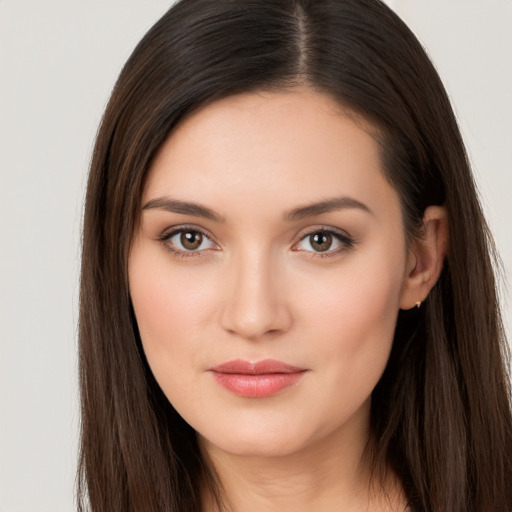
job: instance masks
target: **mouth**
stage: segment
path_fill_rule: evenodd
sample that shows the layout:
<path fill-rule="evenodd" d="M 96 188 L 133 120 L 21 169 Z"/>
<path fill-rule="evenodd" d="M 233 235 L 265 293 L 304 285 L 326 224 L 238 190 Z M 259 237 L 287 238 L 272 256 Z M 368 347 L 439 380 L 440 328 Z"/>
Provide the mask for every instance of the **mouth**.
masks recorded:
<path fill-rule="evenodd" d="M 267 359 L 255 363 L 238 359 L 218 365 L 209 369 L 217 383 L 229 391 L 239 396 L 251 398 L 264 398 L 272 396 L 289 387 L 297 383 L 305 374 L 309 370 L 294 366 L 279 361 Z"/>

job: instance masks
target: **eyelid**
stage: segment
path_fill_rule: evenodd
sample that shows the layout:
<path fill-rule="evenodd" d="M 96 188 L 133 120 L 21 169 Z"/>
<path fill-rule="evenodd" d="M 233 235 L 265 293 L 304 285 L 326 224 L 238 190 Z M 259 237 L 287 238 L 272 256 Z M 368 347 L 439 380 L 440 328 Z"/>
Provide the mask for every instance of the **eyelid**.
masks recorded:
<path fill-rule="evenodd" d="M 199 256 L 206 251 L 211 250 L 219 250 L 220 248 L 208 231 L 201 227 L 193 225 L 176 225 L 165 229 L 157 238 L 167 250 L 176 256 L 183 257 L 190 257 Z M 187 250 L 181 249 L 170 243 L 169 242 L 173 237 L 180 233 L 187 232 L 187 231 L 200 233 L 204 237 L 208 239 L 214 246 L 206 249 L 194 250 Z"/>
<path fill-rule="evenodd" d="M 356 242 L 354 238 L 344 230 L 330 226 L 317 226 L 309 229 L 301 234 L 298 242 L 294 243 L 292 250 L 309 253 L 313 257 L 324 257 L 333 256 L 346 251 L 352 249 Z M 323 233 L 332 235 L 342 246 L 333 250 L 329 249 L 323 252 L 317 251 L 311 251 L 303 249 L 297 249 L 296 247 L 303 241 L 310 236 L 317 233 Z"/>
<path fill-rule="evenodd" d="M 206 251 L 212 250 L 220 250 L 220 247 L 208 230 L 196 225 L 190 224 L 167 227 L 157 238 L 167 250 L 176 256 L 183 257 L 190 257 L 199 256 Z M 352 249 L 356 242 L 352 236 L 345 231 L 331 226 L 321 226 L 311 227 L 301 234 L 299 240 L 293 244 L 292 249 L 293 251 L 309 253 L 309 257 L 324 257 L 333 256 L 346 251 Z M 168 243 L 171 238 L 178 234 L 187 231 L 191 231 L 199 233 L 210 241 L 213 246 L 205 249 L 195 250 L 185 250 Z M 298 244 L 315 233 L 324 233 L 332 235 L 342 246 L 333 250 L 329 249 L 323 252 L 319 251 L 301 249 L 297 249 Z"/>

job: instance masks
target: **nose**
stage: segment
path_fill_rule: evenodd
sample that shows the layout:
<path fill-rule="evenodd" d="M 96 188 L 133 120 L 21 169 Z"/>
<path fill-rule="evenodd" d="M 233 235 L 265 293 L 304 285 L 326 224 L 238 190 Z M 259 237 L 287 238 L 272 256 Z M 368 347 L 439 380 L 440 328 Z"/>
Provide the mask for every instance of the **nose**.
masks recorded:
<path fill-rule="evenodd" d="M 221 324 L 226 331 L 248 340 L 260 340 L 264 338 L 273 337 L 288 330 L 292 323 L 292 317 L 282 277 L 279 271 L 278 264 L 272 262 L 270 257 L 259 254 L 249 254 L 244 257 L 239 257 L 236 262 L 231 262 L 229 274 L 224 291 L 224 296 L 222 301 Z"/>

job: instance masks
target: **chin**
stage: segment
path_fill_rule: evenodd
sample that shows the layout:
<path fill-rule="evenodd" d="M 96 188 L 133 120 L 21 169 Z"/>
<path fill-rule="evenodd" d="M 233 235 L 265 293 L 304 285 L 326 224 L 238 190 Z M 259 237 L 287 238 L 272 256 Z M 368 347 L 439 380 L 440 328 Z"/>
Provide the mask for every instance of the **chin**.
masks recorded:
<path fill-rule="evenodd" d="M 330 437 L 331 429 L 319 426 L 309 425 L 304 421 L 294 421 L 270 425 L 266 424 L 254 425 L 246 425 L 240 424 L 213 430 L 200 432 L 198 437 L 202 440 L 202 444 L 215 451 L 219 451 L 241 457 L 270 458 L 291 456 L 305 451 L 322 442 L 322 439 Z"/>
<path fill-rule="evenodd" d="M 235 456 L 253 458 L 266 458 L 283 457 L 291 455 L 300 451 L 303 446 L 301 443 L 294 443 L 287 439 L 253 439 L 235 438 L 237 439 L 224 440 L 218 443 L 213 443 L 210 441 L 206 441 L 210 446 L 214 444 L 216 449 Z"/>

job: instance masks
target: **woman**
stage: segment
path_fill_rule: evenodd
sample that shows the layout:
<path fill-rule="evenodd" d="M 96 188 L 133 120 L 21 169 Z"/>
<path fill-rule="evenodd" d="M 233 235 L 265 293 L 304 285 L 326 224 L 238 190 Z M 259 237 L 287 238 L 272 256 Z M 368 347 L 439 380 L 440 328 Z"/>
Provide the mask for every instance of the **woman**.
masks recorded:
<path fill-rule="evenodd" d="M 479 205 L 460 134 L 440 80 L 416 38 L 383 3 L 373 0 L 293 0 L 231 1 L 183 0 L 170 9 L 138 45 L 119 77 L 100 128 L 91 167 L 85 210 L 81 291 L 80 352 L 83 421 L 79 495 L 82 510 L 104 511 L 402 510 L 452 512 L 512 509 L 512 426 L 504 337 L 494 282 L 492 243 Z"/>

